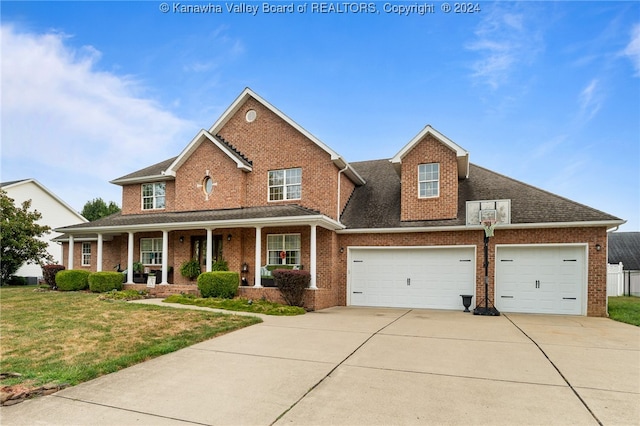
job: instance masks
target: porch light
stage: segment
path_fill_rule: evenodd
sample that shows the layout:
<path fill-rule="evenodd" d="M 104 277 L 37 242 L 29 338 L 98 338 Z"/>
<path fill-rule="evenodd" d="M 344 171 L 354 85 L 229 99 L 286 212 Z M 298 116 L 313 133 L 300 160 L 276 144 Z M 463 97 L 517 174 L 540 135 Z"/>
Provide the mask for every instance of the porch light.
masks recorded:
<path fill-rule="evenodd" d="M 249 267 L 247 263 L 245 261 L 242 265 L 241 270 L 242 273 L 248 273 L 249 271 Z"/>
<path fill-rule="evenodd" d="M 182 243 L 184 242 L 184 236 L 180 236 L 179 238 L 179 242 Z"/>
<path fill-rule="evenodd" d="M 231 241 L 232 237 L 232 235 L 230 234 L 228 234 L 227 239 L 227 241 Z"/>

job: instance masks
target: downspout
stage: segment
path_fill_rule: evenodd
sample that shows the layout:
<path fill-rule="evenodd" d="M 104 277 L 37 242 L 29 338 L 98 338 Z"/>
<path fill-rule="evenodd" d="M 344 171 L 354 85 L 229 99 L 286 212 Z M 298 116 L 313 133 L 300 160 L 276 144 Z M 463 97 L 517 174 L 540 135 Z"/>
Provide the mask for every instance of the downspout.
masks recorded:
<path fill-rule="evenodd" d="M 344 169 L 339 170 L 338 175 L 337 196 L 337 204 L 336 219 L 340 224 L 340 211 L 341 203 L 340 205 L 341 197 L 341 181 L 340 177 L 342 173 L 348 169 L 348 165 L 345 165 Z"/>

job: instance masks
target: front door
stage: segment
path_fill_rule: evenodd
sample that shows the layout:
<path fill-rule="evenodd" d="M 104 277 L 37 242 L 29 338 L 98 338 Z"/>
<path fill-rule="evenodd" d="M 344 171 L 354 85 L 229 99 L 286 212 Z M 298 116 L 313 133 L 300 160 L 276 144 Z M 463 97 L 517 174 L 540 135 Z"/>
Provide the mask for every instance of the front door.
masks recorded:
<path fill-rule="evenodd" d="M 201 271 L 206 271 L 206 263 L 207 255 L 206 251 L 207 247 L 207 240 L 206 236 L 191 236 L 191 248 L 192 258 L 198 261 L 201 267 Z M 212 247 L 213 251 L 212 256 L 212 263 L 222 259 L 222 235 L 212 235 Z"/>

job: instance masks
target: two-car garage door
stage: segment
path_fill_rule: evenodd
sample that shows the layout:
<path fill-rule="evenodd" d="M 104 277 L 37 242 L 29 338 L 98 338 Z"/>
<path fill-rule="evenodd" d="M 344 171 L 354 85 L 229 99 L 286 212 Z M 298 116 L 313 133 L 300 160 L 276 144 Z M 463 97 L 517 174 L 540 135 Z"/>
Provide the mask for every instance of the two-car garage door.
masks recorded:
<path fill-rule="evenodd" d="M 356 306 L 399 307 L 406 308 L 457 309 L 463 309 L 461 294 L 475 295 L 475 247 L 461 247 L 433 248 L 352 248 L 349 252 L 350 271 L 349 304 Z"/>

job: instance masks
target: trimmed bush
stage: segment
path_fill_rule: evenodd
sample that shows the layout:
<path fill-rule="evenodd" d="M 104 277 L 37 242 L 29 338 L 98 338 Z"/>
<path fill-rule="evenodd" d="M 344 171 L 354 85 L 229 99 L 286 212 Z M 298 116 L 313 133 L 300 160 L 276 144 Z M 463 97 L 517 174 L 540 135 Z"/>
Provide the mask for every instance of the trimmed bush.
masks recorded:
<path fill-rule="evenodd" d="M 211 297 L 231 299 L 236 296 L 239 285 L 239 273 L 226 271 L 217 271 L 213 272 L 208 272 L 200 274 L 197 281 L 198 288 L 203 298 Z"/>
<path fill-rule="evenodd" d="M 84 290 L 88 288 L 88 278 L 91 273 L 85 270 L 62 270 L 57 273 L 55 277 L 56 284 L 59 291 L 73 291 Z"/>
<path fill-rule="evenodd" d="M 89 288 L 92 292 L 101 293 L 110 291 L 115 290 L 121 290 L 123 286 L 122 282 L 123 280 L 123 274 L 118 272 L 111 271 L 93 272 L 88 278 Z"/>
<path fill-rule="evenodd" d="M 42 267 L 43 275 L 44 280 L 50 288 L 55 289 L 56 285 L 55 277 L 58 272 L 66 269 L 65 266 L 56 264 L 47 264 Z"/>
<path fill-rule="evenodd" d="M 309 271 L 297 270 L 276 269 L 272 273 L 276 286 L 287 303 L 291 306 L 303 307 L 305 289 L 309 286 L 311 278 Z"/>

